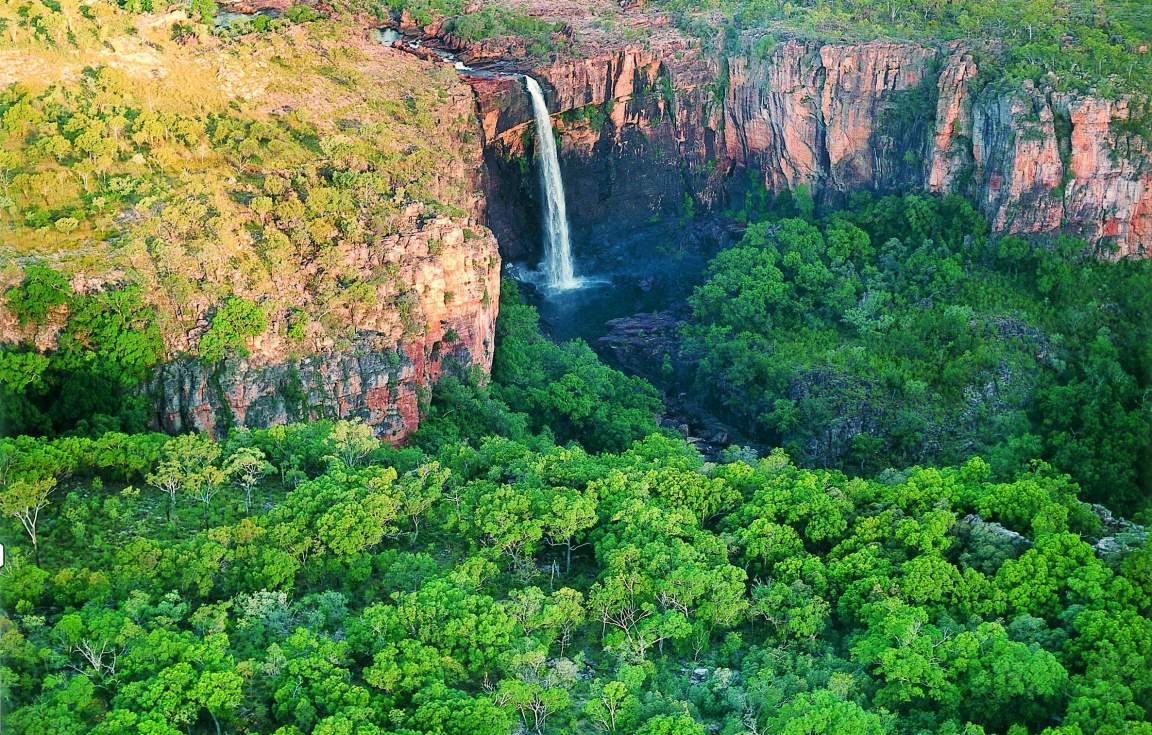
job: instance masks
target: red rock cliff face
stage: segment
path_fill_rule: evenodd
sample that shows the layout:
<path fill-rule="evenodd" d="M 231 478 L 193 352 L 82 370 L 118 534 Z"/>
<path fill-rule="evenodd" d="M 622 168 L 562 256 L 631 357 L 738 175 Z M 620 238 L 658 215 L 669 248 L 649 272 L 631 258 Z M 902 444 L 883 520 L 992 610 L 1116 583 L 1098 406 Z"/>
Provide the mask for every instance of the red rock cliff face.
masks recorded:
<path fill-rule="evenodd" d="M 381 438 L 401 442 L 420 425 L 419 400 L 449 365 L 491 367 L 499 289 L 499 257 L 492 233 L 477 225 L 439 217 L 412 234 L 389 237 L 373 249 L 348 253 L 367 274 L 390 264 L 400 264 L 394 280 L 406 287 L 400 299 L 381 288 L 377 304 L 356 316 L 356 331 L 346 344 L 327 344 L 296 358 L 276 336 L 258 338 L 251 357 L 210 366 L 196 360 L 178 360 L 160 367 L 150 387 L 157 429 L 173 432 L 192 430 L 219 434 L 229 426 L 258 427 L 312 419 L 360 418 L 374 427 Z"/>
<path fill-rule="evenodd" d="M 281 314 L 272 314 L 272 328 L 250 342 L 248 358 L 228 358 L 213 366 L 193 358 L 176 358 L 157 368 L 151 381 L 141 388 L 153 399 L 152 422 L 156 429 L 173 433 L 196 430 L 221 436 L 230 426 L 255 428 L 304 420 L 358 418 L 373 426 L 380 437 L 399 443 L 419 427 L 421 397 L 450 366 L 491 368 L 500 283 L 500 261 L 495 238 L 475 217 L 458 218 L 438 217 L 406 234 L 389 236 L 372 247 L 345 252 L 370 282 L 374 273 L 390 271 L 392 278 L 376 287 L 376 302 L 353 316 L 354 332 L 338 343 L 328 336 L 302 345 L 285 339 Z M 22 328 L 11 314 L 0 308 L 0 343 L 26 342 L 46 351 L 54 348 L 61 325 L 58 321 L 36 328 Z M 169 347 L 172 355 L 187 351 L 196 340 L 193 332 Z M 99 289 L 103 283 L 72 281 L 77 291 Z"/>
<path fill-rule="evenodd" d="M 1131 118 L 1132 110 L 1128 101 L 1113 101 L 1094 98 L 1063 98 L 1054 99 L 1054 104 L 1071 125 L 1068 160 L 1065 165 L 1065 188 L 1063 198 L 1065 221 L 1090 238 L 1111 238 L 1119 244 L 1119 255 L 1148 255 L 1152 248 L 1152 156 L 1147 140 L 1137 135 L 1117 131 Z"/>
<path fill-rule="evenodd" d="M 706 205 L 733 199 L 751 182 L 760 181 L 772 192 L 806 186 L 820 198 L 836 200 L 852 190 L 957 192 L 973 197 L 998 231 L 1023 234 L 1067 232 L 1114 245 L 1117 255 L 1145 256 L 1152 245 L 1152 173 L 1147 140 L 1123 130 L 1132 112 L 1130 103 L 1028 88 L 1006 91 L 985 84 L 972 57 L 959 48 L 944 51 L 916 44 L 877 42 L 846 45 L 787 42 L 764 54 L 738 53 L 719 61 L 684 42 L 666 42 L 645 49 L 622 47 L 536 69 L 555 115 L 573 217 L 592 220 L 609 214 L 620 227 L 677 211 L 686 196 Z M 511 79 L 478 83 L 479 111 L 489 156 L 498 177 L 513 171 L 508 164 L 531 147 L 530 114 L 518 81 Z M 504 195 L 496 188 L 493 224 L 503 237 L 501 217 L 516 219 L 500 199 L 523 201 L 524 191 Z"/>
<path fill-rule="evenodd" d="M 729 61 L 724 110 L 724 133 L 731 161 L 763 170 L 765 184 L 772 190 L 793 189 L 802 184 L 821 190 L 844 192 L 860 188 L 897 189 L 914 183 L 916 165 L 907 155 L 910 149 L 918 160 L 923 153 L 926 122 L 913 116 L 897 121 L 897 109 L 916 104 L 933 72 L 934 51 L 920 46 L 883 43 L 817 47 L 789 41 L 763 60 L 737 56 Z"/>

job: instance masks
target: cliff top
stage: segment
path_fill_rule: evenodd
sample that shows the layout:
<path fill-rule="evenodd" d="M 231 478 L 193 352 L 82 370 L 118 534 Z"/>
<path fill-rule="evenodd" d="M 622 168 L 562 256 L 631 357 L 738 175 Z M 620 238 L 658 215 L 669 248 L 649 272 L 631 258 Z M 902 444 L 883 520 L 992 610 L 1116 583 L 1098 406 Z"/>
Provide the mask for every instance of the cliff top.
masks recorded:
<path fill-rule="evenodd" d="M 1078 12 L 1075 4 L 1047 2 L 1009 3 L 992 0 L 960 0 L 943 4 L 934 0 L 905 0 L 881 4 L 866 0 L 812 0 L 796 3 L 763 3 L 744 0 L 642 0 L 614 2 L 610 0 L 483 0 L 471 4 L 466 11 L 521 14 L 569 28 L 571 41 L 560 52 L 582 57 L 625 46 L 677 51 L 690 47 L 717 48 L 736 44 L 764 55 L 779 41 L 790 38 L 836 43 L 882 40 L 944 45 L 959 41 L 1001 67 L 1001 77 L 1013 81 L 1055 79 L 1057 87 L 1111 97 L 1134 93 L 1147 98 L 1152 92 L 1152 19 L 1143 0 L 1102 0 L 1092 14 Z M 404 5 L 424 3 L 428 0 L 405 0 Z"/>
<path fill-rule="evenodd" d="M 131 15 L 108 6 L 40 8 L 36 22 L 20 22 L 17 4 L 3 0 L 0 15 L 10 44 L 0 55 L 0 288 L 19 284 L 30 264 L 42 263 L 62 273 L 80 293 L 108 284 L 140 286 L 144 302 L 157 310 L 168 350 L 193 349 L 209 314 L 234 295 L 260 305 L 266 316 L 314 347 L 340 340 L 354 322 L 387 334 L 407 331 L 399 303 L 413 298 L 400 269 L 437 258 L 444 245 L 438 239 L 452 230 L 491 239 L 485 228 L 472 219 L 477 207 L 472 184 L 479 158 L 470 91 L 447 65 L 425 62 L 376 42 L 361 26 L 326 20 L 283 24 L 230 41 L 215 37 L 182 13 Z M 31 336 L 11 314 L 0 308 L 0 339 L 10 341 Z M 52 330 L 39 330 L 37 342 L 51 344 Z"/>

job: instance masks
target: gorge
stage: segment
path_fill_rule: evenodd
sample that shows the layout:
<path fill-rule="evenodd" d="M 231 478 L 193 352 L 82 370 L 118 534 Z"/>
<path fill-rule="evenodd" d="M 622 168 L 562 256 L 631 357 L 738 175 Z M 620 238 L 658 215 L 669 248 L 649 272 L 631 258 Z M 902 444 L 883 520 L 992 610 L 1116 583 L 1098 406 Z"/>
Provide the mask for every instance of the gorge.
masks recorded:
<path fill-rule="evenodd" d="M 168 430 L 221 429 L 231 423 L 256 426 L 309 416 L 360 416 L 397 441 L 418 426 L 417 392 L 434 382 L 444 358 L 485 367 L 491 360 L 500 260 L 540 271 L 556 295 L 580 283 L 571 260 L 614 285 L 597 293 L 538 301 L 557 336 L 600 337 L 605 320 L 661 306 L 688 293 L 710 255 L 737 238 L 751 211 L 783 196 L 836 207 L 856 191 L 958 193 L 974 201 L 996 231 L 1026 235 L 1065 233 L 1082 237 L 1108 257 L 1143 257 L 1152 243 L 1152 173 L 1146 139 L 1131 127 L 1142 112 L 1137 102 L 1026 84 L 1009 89 L 965 47 L 882 41 L 843 43 L 788 40 L 765 47 L 754 38 L 728 39 L 722 49 L 707 49 L 655 11 L 628 10 L 649 34 L 641 43 L 598 29 L 582 16 L 556 16 L 570 41 L 562 54 L 535 60 L 516 42 L 463 40 L 437 19 L 423 25 L 405 16 L 377 43 L 348 39 L 378 67 L 419 68 L 428 75 L 451 70 L 450 111 L 441 112 L 466 163 L 441 174 L 438 188 L 455 190 L 463 216 L 431 219 L 419 213 L 407 231 L 368 250 L 346 250 L 347 262 L 361 274 L 383 273 L 414 247 L 426 247 L 428 262 L 412 274 L 409 258 L 384 305 L 400 297 L 420 303 L 408 328 L 387 307 L 343 312 L 361 323 L 351 340 L 319 335 L 298 358 L 283 337 L 291 309 L 277 311 L 270 334 L 257 338 L 249 355 L 209 369 L 195 358 L 195 343 L 207 327 L 211 301 L 198 300 L 183 333 L 166 340 L 169 360 L 150 380 L 152 424 Z M 51 345 L 57 325 L 31 332 L 6 318 L 4 339 Z"/>

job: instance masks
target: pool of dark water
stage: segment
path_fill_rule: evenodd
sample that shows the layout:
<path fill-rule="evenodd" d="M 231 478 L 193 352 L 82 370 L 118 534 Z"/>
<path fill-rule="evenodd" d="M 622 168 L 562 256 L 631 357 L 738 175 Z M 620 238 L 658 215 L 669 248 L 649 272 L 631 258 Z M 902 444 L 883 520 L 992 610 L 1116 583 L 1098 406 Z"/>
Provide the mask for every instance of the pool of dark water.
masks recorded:
<path fill-rule="evenodd" d="M 672 223 L 657 223 L 622 235 L 612 241 L 581 243 L 577 237 L 572 244 L 577 275 L 586 282 L 581 288 L 564 291 L 551 291 L 538 285 L 539 279 L 528 264 L 513 264 L 508 272 L 521 283 L 526 299 L 539 309 L 543 333 L 558 341 L 581 338 L 595 348 L 598 339 L 609 332 L 608 321 L 641 313 L 661 311 L 680 306 L 703 279 L 707 260 L 729 239 L 705 227 Z"/>

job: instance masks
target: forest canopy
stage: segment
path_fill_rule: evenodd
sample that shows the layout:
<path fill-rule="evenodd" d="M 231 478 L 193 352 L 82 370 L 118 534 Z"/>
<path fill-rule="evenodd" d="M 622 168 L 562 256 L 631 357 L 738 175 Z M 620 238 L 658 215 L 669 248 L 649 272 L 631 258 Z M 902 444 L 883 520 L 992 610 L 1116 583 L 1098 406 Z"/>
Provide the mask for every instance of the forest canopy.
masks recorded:
<path fill-rule="evenodd" d="M 960 462 L 975 453 L 986 457 L 999 477 L 1009 477 L 1033 458 L 1047 460 L 1079 481 L 1086 497 L 1127 512 L 1148 505 L 1152 446 L 1152 407 L 1148 391 L 1152 368 L 1152 269 L 1145 260 L 1111 261 L 1095 257 L 1085 243 L 1069 238 L 1033 240 L 988 234 L 982 216 L 960 197 L 874 197 L 861 193 L 847 209 L 831 211 L 818 218 L 786 196 L 772 213 L 750 224 L 738 244 L 713 258 L 704 282 L 692 296 L 679 361 L 682 384 L 708 399 L 745 434 L 769 446 L 783 446 L 803 463 L 873 474 L 891 466 Z"/>
<path fill-rule="evenodd" d="M 512 733 L 736 733 L 1114 735 L 1152 732 L 1152 548 L 1146 531 L 1082 501 L 1074 480 L 1042 462 L 1003 480 L 979 457 L 945 468 L 913 467 L 862 480 L 834 470 L 800 468 L 784 453 L 735 448 L 711 462 L 682 439 L 657 430 L 653 389 L 598 362 L 587 345 L 550 343 L 537 332 L 537 315 L 506 287 L 493 379 L 466 374 L 441 381 L 409 448 L 382 445 L 362 422 L 324 422 L 232 431 L 226 438 L 92 432 L 89 437 L 0 438 L 0 533 L 11 542 L 0 578 L 0 658 L 6 726 L 19 735 L 258 732 L 280 735 L 476 735 Z M 822 230 L 802 220 L 785 220 L 779 229 L 817 239 Z"/>
<path fill-rule="evenodd" d="M 1075 483 L 1044 466 L 999 483 L 981 459 L 948 469 L 917 468 L 863 481 L 834 471 L 798 469 L 784 453 L 709 464 L 681 440 L 651 435 L 615 455 L 493 437 L 400 451 L 377 444 L 363 425 L 318 423 L 236 432 L 219 444 L 205 437 L 107 434 L 95 439 L 3 439 L 5 537 L 21 532 L 1 576 L 6 725 L 19 735 L 221 732 L 503 735 L 508 732 L 663 733 L 747 732 L 1100 734 L 1147 733 L 1152 689 L 1152 554 L 1145 536 L 1100 515 L 1078 500 Z"/>

